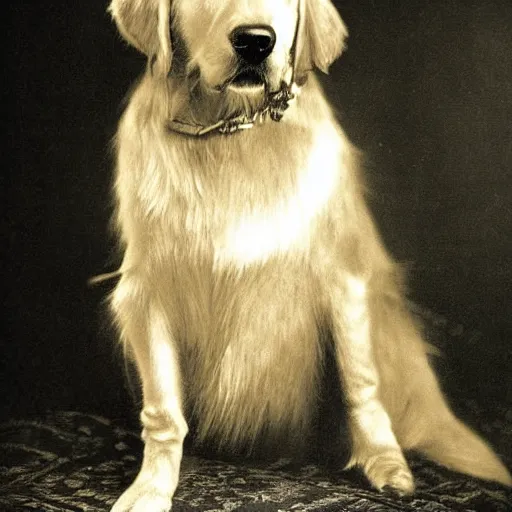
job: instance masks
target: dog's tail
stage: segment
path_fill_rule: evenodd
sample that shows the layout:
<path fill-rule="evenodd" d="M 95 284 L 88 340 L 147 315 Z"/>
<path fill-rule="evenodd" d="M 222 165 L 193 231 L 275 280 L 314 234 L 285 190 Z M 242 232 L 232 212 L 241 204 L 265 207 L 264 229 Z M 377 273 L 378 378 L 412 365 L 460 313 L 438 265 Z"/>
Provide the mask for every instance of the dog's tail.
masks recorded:
<path fill-rule="evenodd" d="M 450 469 L 484 479 L 496 481 L 505 485 L 512 486 L 512 478 L 509 472 L 490 446 L 474 432 L 455 417 L 447 407 L 443 415 L 431 424 L 431 429 L 427 437 L 416 446 L 415 450 L 423 454 L 428 458 Z"/>
<path fill-rule="evenodd" d="M 377 361 L 380 363 L 381 387 L 381 395 L 393 422 L 393 427 L 400 445 L 406 450 L 413 450 L 450 469 L 486 480 L 492 480 L 512 487 L 512 476 L 493 450 L 480 436 L 465 425 L 454 415 L 442 392 L 426 354 L 428 349 L 425 345 L 421 331 L 408 313 L 407 307 L 397 308 L 395 303 L 382 300 L 374 310 L 379 311 L 381 315 L 378 319 L 379 331 L 375 331 Z M 393 346 L 387 340 L 393 340 Z"/>

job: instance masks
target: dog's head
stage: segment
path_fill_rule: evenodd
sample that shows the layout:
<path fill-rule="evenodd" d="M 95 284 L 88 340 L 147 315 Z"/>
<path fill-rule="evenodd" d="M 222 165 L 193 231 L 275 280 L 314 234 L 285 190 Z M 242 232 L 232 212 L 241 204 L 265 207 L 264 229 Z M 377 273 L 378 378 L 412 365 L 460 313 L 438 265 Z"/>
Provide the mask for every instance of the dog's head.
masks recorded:
<path fill-rule="evenodd" d="M 122 35 L 153 62 L 154 72 L 164 76 L 176 70 L 189 80 L 192 88 L 199 86 L 202 90 L 222 95 L 232 104 L 239 103 L 244 111 L 254 107 L 265 100 L 265 94 L 279 90 L 282 83 L 289 83 L 293 71 L 295 80 L 302 80 L 315 66 L 325 72 L 342 51 L 347 31 L 335 8 L 329 0 L 112 0 L 111 11 Z M 173 45 L 176 55 L 173 65 Z"/>

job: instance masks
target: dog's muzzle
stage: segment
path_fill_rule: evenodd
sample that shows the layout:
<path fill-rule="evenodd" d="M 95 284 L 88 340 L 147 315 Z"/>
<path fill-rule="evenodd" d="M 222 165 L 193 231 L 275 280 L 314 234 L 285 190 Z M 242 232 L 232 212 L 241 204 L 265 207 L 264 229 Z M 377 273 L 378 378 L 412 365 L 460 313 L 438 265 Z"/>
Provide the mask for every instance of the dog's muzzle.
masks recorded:
<path fill-rule="evenodd" d="M 239 61 L 239 65 L 235 74 L 224 83 L 220 89 L 229 88 L 261 87 L 265 95 L 264 106 L 252 116 L 242 115 L 220 120 L 212 125 L 206 126 L 186 123 L 178 120 L 170 120 L 167 125 L 170 130 L 184 135 L 197 136 L 202 136 L 215 133 L 228 134 L 251 128 L 257 123 L 263 123 L 269 116 L 272 121 L 280 122 L 291 101 L 295 98 L 298 86 L 295 82 L 296 54 L 297 42 L 300 23 L 301 1 L 299 0 L 297 10 L 297 20 L 294 39 L 290 52 L 291 77 L 289 83 L 282 81 L 279 90 L 270 91 L 264 71 L 265 61 L 272 52 L 276 41 L 276 35 L 274 29 L 268 25 L 241 25 L 235 28 L 230 35 L 231 44 Z"/>
<path fill-rule="evenodd" d="M 218 89 L 220 92 L 230 87 L 239 91 L 245 88 L 268 88 L 267 77 L 267 67 L 265 61 L 271 54 L 275 45 L 276 37 L 275 32 L 272 27 L 265 25 L 240 25 L 233 30 L 229 38 L 237 60 L 237 65 L 236 70 Z"/>

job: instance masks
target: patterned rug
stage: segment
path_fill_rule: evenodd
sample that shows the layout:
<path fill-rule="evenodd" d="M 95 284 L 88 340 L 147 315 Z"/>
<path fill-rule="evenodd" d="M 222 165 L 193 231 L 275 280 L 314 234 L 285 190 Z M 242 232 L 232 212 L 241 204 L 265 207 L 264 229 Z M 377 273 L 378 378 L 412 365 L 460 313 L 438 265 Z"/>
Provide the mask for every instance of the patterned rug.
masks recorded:
<path fill-rule="evenodd" d="M 179 487 L 174 500 L 173 511 L 251 511 L 258 512 L 299 511 L 358 511 L 373 512 L 396 511 L 511 511 L 512 491 L 497 484 L 483 482 L 454 473 L 417 457 L 409 458 L 416 479 L 417 491 L 412 498 L 400 499 L 371 490 L 357 471 L 329 472 L 315 465 L 296 466 L 284 459 L 265 465 L 253 463 L 237 464 L 186 455 L 183 463 Z M 39 421 L 11 421 L 0 426 L 0 511 L 107 511 L 121 492 L 135 478 L 141 455 L 142 446 L 136 434 L 123 429 L 104 418 L 73 412 L 50 413 Z M 487 437 L 500 438 L 500 446 L 512 445 L 512 416 L 503 409 L 484 430 Z"/>

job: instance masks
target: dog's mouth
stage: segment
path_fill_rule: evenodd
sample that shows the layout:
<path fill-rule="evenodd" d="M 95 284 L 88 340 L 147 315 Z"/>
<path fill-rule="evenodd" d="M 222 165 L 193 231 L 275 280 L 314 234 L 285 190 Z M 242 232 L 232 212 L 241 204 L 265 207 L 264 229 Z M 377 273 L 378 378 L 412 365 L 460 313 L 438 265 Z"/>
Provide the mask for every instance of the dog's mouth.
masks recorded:
<path fill-rule="evenodd" d="M 260 69 L 251 67 L 252 68 L 245 67 L 240 70 L 226 82 L 226 86 L 231 89 L 235 89 L 239 92 L 243 92 L 243 90 L 265 89 L 267 82 L 264 72 Z"/>
<path fill-rule="evenodd" d="M 259 69 L 250 68 L 246 69 L 243 69 L 233 77 L 230 84 L 239 87 L 253 86 L 264 85 L 265 81 L 263 73 Z"/>

